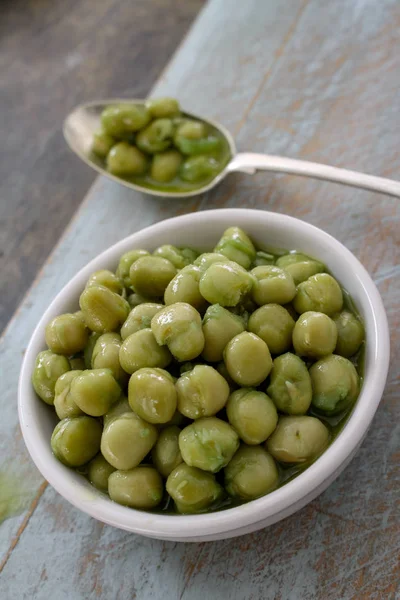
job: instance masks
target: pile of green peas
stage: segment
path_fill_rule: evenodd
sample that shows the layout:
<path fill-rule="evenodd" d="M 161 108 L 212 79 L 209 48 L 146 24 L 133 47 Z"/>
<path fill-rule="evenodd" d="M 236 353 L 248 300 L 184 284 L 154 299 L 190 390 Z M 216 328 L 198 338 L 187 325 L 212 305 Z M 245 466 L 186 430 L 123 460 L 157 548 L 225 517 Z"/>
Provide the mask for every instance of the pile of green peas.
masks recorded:
<path fill-rule="evenodd" d="M 116 502 L 136 509 L 174 511 L 188 515 L 228 507 L 266 495 L 306 468 L 323 453 L 348 417 L 360 391 L 365 329 L 344 290 L 319 261 L 295 251 L 278 255 L 259 250 L 240 227 L 228 227 L 212 252 L 200 254 L 193 249 L 164 245 L 151 252 L 134 248 L 121 257 L 115 273 L 103 269 L 92 274 L 79 298 L 80 311 L 55 317 L 46 327 L 45 338 L 48 349 L 39 353 L 31 379 L 38 397 L 54 408 L 59 420 L 50 439 L 53 453 L 66 466 L 80 470 L 96 488 Z"/>
<path fill-rule="evenodd" d="M 174 191 L 181 189 L 187 191 L 202 186 L 212 179 L 223 169 L 230 157 L 230 150 L 226 140 L 219 130 L 202 121 L 187 117 L 181 111 L 178 101 L 173 98 L 158 98 L 149 100 L 142 104 L 125 103 L 106 107 L 101 114 L 101 129 L 93 136 L 92 151 L 94 158 L 103 162 L 102 166 L 115 176 L 132 181 L 149 188 Z"/>

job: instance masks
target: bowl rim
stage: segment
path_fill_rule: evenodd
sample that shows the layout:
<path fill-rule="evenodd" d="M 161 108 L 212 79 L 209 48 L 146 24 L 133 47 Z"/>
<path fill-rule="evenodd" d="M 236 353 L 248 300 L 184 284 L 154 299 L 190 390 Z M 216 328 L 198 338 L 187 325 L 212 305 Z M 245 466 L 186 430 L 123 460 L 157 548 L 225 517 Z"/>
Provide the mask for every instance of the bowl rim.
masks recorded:
<path fill-rule="evenodd" d="M 321 229 L 307 222 L 288 215 L 261 210 L 228 208 L 203 211 L 170 218 L 156 223 L 127 236 L 95 257 L 74 276 L 53 299 L 34 330 L 27 347 L 21 368 L 18 390 L 18 414 L 24 441 L 33 460 L 39 470 L 57 492 L 77 508 L 103 522 L 125 530 L 160 539 L 192 538 L 227 533 L 275 516 L 288 510 L 329 479 L 356 449 L 362 441 L 378 407 L 385 385 L 389 364 L 390 346 L 388 322 L 382 299 L 368 272 L 353 254 L 335 238 Z M 129 243 L 140 244 L 142 238 L 175 229 L 176 225 L 183 226 L 192 222 L 219 218 L 240 223 L 245 229 L 249 213 L 275 227 L 296 228 L 316 238 L 334 252 L 341 254 L 348 268 L 352 269 L 364 293 L 373 331 L 373 364 L 368 375 L 371 381 L 369 386 L 364 385 L 349 419 L 338 437 L 316 461 L 296 478 L 267 495 L 236 507 L 215 512 L 193 515 L 166 515 L 159 513 L 148 513 L 113 503 L 107 496 L 96 490 L 84 479 L 78 484 L 64 475 L 68 469 L 54 459 L 50 460 L 41 454 L 41 448 L 48 449 L 35 431 L 35 417 L 29 407 L 29 397 L 34 394 L 31 385 L 31 370 L 34 362 L 39 336 L 44 341 L 44 328 L 54 307 L 64 296 L 68 296 L 78 283 L 85 280 L 98 262 L 109 260 L 109 255 L 124 252 L 119 250 Z"/>

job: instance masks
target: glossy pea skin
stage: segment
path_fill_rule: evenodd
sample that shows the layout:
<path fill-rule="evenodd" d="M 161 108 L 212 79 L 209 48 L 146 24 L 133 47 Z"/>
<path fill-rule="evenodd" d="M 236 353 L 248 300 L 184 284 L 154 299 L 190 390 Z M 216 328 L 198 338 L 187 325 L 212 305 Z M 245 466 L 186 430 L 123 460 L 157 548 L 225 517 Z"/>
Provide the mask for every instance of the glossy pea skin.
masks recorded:
<path fill-rule="evenodd" d="M 189 361 L 197 357 L 202 351 L 204 347 L 204 338 L 200 314 L 189 304 L 183 302 L 179 302 L 166 307 L 154 316 L 151 323 L 151 328 L 157 342 L 161 346 L 167 345 L 173 356 L 179 361 Z"/>
<path fill-rule="evenodd" d="M 157 248 L 153 253 L 154 256 L 159 256 L 168 260 L 173 264 L 175 268 L 179 270 L 191 264 L 195 260 L 198 255 L 196 251 L 190 248 L 178 248 L 175 246 L 169 244 L 165 244 Z"/>
<path fill-rule="evenodd" d="M 108 171 L 114 175 L 123 177 L 130 176 L 141 175 L 146 172 L 148 165 L 148 161 L 146 155 L 137 148 L 125 141 L 121 141 L 112 148 L 107 156 L 106 163 Z"/>
<path fill-rule="evenodd" d="M 108 421 L 104 428 L 101 440 L 101 452 L 105 459 L 115 468 L 121 470 L 129 470 L 139 465 L 155 444 L 158 434 L 157 430 L 153 425 L 146 422 L 133 412 L 126 412 Z"/>
<path fill-rule="evenodd" d="M 166 484 L 167 491 L 173 500 L 175 504 L 177 511 L 182 514 L 194 514 L 203 512 L 211 507 L 215 503 L 223 497 L 223 489 L 216 481 L 213 475 L 197 468 L 182 463 L 173 470 L 168 477 Z"/>
<path fill-rule="evenodd" d="M 265 441 L 272 433 L 275 429 L 278 421 L 278 416 L 276 408 L 273 402 L 265 393 L 249 388 L 242 388 L 230 394 L 226 407 L 227 414 L 229 422 L 244 442 L 249 445 L 258 445 Z"/>
<path fill-rule="evenodd" d="M 310 277 L 318 273 L 322 273 L 326 270 L 324 264 L 301 253 L 290 253 L 277 258 L 276 265 L 291 274 L 296 285 L 306 280 Z"/>
<path fill-rule="evenodd" d="M 202 273 L 200 268 L 192 264 L 191 264 L 182 268 L 169 283 L 164 294 L 164 301 L 167 306 L 179 302 L 184 302 L 189 304 L 199 311 L 203 311 L 207 305 L 207 302 L 200 293 L 199 284 Z"/>
<path fill-rule="evenodd" d="M 255 334 L 248 332 L 243 332 L 232 339 L 225 348 L 224 353 L 224 361 L 228 371 L 233 380 L 240 385 L 245 387 L 256 386 L 266 379 L 272 368 L 272 359 L 267 344 Z"/>
<path fill-rule="evenodd" d="M 119 354 L 122 343 L 122 340 L 120 335 L 116 333 L 107 333 L 101 335 L 97 340 L 94 347 L 92 355 L 92 369 L 110 369 L 115 380 L 122 386 L 126 385 L 128 378 L 128 376 L 121 366 L 119 360 Z"/>
<path fill-rule="evenodd" d="M 336 414 L 352 405 L 358 396 L 360 386 L 359 377 L 353 364 L 347 359 L 341 356 L 332 354 L 319 360 L 310 369 L 310 374 L 313 390 L 312 405 L 319 411 L 328 415 Z"/>
<path fill-rule="evenodd" d="M 176 467 L 183 462 L 183 460 L 179 448 L 179 440 L 180 428 L 174 425 L 164 428 L 160 433 L 156 443 L 152 450 L 152 460 L 159 473 L 166 479 Z"/>
<path fill-rule="evenodd" d="M 106 368 L 96 369 L 83 371 L 80 375 L 72 380 L 70 388 L 70 394 L 71 398 L 82 411 L 90 416 L 97 417 L 104 415 L 119 398 L 121 394 L 121 388 L 113 376 L 112 371 Z"/>
<path fill-rule="evenodd" d="M 123 342 L 120 349 L 119 358 L 121 366 L 127 373 L 132 374 L 141 368 L 148 367 L 153 367 L 164 368 L 168 366 L 172 359 L 171 353 L 169 352 L 168 348 L 160 346 L 157 342 L 152 330 L 148 328 L 136 332 L 127 337 Z"/>
<path fill-rule="evenodd" d="M 56 383 L 59 377 L 70 370 L 70 365 L 68 359 L 64 356 L 55 354 L 49 350 L 46 350 L 39 353 L 36 358 L 32 376 L 32 384 L 37 395 L 46 403 L 53 406 L 54 400 Z"/>
<path fill-rule="evenodd" d="M 279 482 L 279 475 L 277 467 L 273 458 L 265 449 L 260 446 L 247 446 L 242 444 L 224 471 L 224 479 L 225 487 L 230 496 L 241 498 L 243 500 L 251 500 L 263 496 L 267 494 L 276 488 Z"/>
<path fill-rule="evenodd" d="M 293 345 L 297 355 L 317 359 L 330 354 L 334 351 L 337 340 L 337 328 L 335 322 L 329 317 L 326 314 L 312 311 L 304 312 L 298 319 L 293 330 Z"/>
<path fill-rule="evenodd" d="M 256 250 L 251 240 L 243 230 L 238 227 L 231 227 L 225 230 L 221 238 L 214 249 L 215 253 L 220 253 L 225 256 L 230 260 L 240 264 L 243 268 L 248 269 L 256 256 Z"/>
<path fill-rule="evenodd" d="M 101 334 L 100 333 L 92 332 L 89 336 L 88 341 L 83 354 L 85 366 L 86 369 L 91 369 L 92 367 L 92 358 L 94 347 L 98 338 L 99 338 Z"/>
<path fill-rule="evenodd" d="M 177 127 L 176 136 L 185 138 L 189 140 L 198 140 L 203 138 L 206 136 L 207 132 L 205 124 L 199 121 L 187 119 Z"/>
<path fill-rule="evenodd" d="M 164 308 L 164 305 L 156 303 L 143 303 L 132 309 L 121 329 L 121 336 L 124 341 L 129 335 L 131 335 L 142 329 L 150 328 L 151 320 L 155 314 Z"/>
<path fill-rule="evenodd" d="M 77 406 L 70 394 L 70 387 L 73 380 L 77 377 L 82 374 L 83 371 L 79 370 L 73 370 L 65 373 L 58 378 L 55 385 L 54 405 L 57 416 L 61 420 L 68 417 L 76 417 L 84 414 L 82 410 Z"/>
<path fill-rule="evenodd" d="M 53 452 L 57 459 L 65 465 L 71 467 L 78 467 L 84 465 L 94 457 L 99 451 L 102 432 L 102 426 L 96 419 L 86 416 L 79 416 L 75 418 L 66 418 L 60 421 L 56 426 L 51 437 L 51 447 Z"/>
<path fill-rule="evenodd" d="M 298 285 L 296 296 L 293 301 L 293 305 L 296 311 L 300 314 L 310 311 L 321 312 L 330 316 L 341 310 L 343 303 L 343 296 L 342 291 L 337 281 L 330 275 L 326 273 L 321 273 L 312 276 L 308 279 Z"/>
<path fill-rule="evenodd" d="M 169 97 L 165 97 L 161 98 L 157 98 L 148 100 L 145 105 L 147 110 L 150 114 L 152 118 L 170 118 L 175 117 L 180 115 L 180 108 L 179 103 L 176 99 Z"/>
<path fill-rule="evenodd" d="M 176 150 L 171 149 L 154 154 L 151 165 L 150 176 L 156 181 L 162 183 L 167 183 L 173 180 L 177 176 L 183 160 L 181 153 Z"/>
<path fill-rule="evenodd" d="M 215 136 L 211 135 L 198 139 L 191 139 L 181 135 L 178 130 L 174 137 L 174 145 L 182 154 L 190 156 L 201 156 L 214 153 L 219 150 L 221 143 L 221 139 Z"/>
<path fill-rule="evenodd" d="M 86 287 L 90 287 L 100 285 L 106 287 L 117 294 L 122 295 L 123 291 L 123 286 L 119 278 L 113 273 L 108 270 L 104 269 L 94 272 L 89 278 Z"/>
<path fill-rule="evenodd" d="M 348 311 L 343 311 L 332 317 L 336 325 L 338 335 L 335 353 L 347 358 L 353 356 L 360 348 L 365 336 L 363 324 L 354 314 Z"/>
<path fill-rule="evenodd" d="M 267 344 L 269 349 L 272 354 L 280 354 L 285 352 L 290 349 L 292 342 L 292 333 L 295 325 L 295 321 L 286 309 L 280 305 L 276 304 L 267 304 L 260 307 L 251 314 L 248 323 L 248 330 L 258 336 Z"/>
<path fill-rule="evenodd" d="M 129 303 L 119 295 L 107 288 L 99 285 L 87 288 L 82 293 L 79 300 L 79 304 L 84 316 L 86 324 L 91 330 L 101 334 L 114 331 L 120 328 L 122 324 L 126 319 L 130 311 Z"/>
<path fill-rule="evenodd" d="M 214 304 L 209 306 L 203 318 L 203 331 L 205 342 L 202 355 L 205 360 L 209 362 L 218 362 L 222 360 L 224 348 L 231 339 L 245 330 L 245 326 L 242 318 L 232 313 L 218 304 Z"/>
<path fill-rule="evenodd" d="M 200 280 L 200 292 L 205 299 L 212 304 L 219 304 L 225 307 L 232 307 L 237 305 L 253 287 L 254 279 L 250 273 L 249 273 L 237 263 L 231 261 L 226 263 L 214 263 L 205 271 Z"/>
<path fill-rule="evenodd" d="M 177 407 L 177 394 L 173 380 L 170 374 L 166 370 L 155 368 L 142 368 L 135 372 L 131 377 L 129 381 L 128 394 L 128 398 L 130 406 L 134 412 L 147 422 L 155 424 L 167 423 L 172 419 Z"/>
<path fill-rule="evenodd" d="M 190 425 L 184 428 L 179 435 L 179 446 L 183 460 L 187 465 L 199 468 L 205 471 L 216 473 L 228 464 L 234 454 L 239 446 L 239 439 L 237 434 L 229 424 L 222 420 L 215 417 L 209 417 L 196 420 Z"/>
<path fill-rule="evenodd" d="M 122 471 L 118 470 L 111 474 L 108 480 L 108 490 L 111 499 L 120 504 L 134 508 L 148 510 L 154 508 L 161 502 L 163 495 L 163 485 L 161 477 L 154 467 L 142 465 L 127 471 Z"/>
<path fill-rule="evenodd" d="M 123 254 L 121 257 L 116 271 L 116 275 L 121 281 L 125 287 L 130 288 L 132 284 L 130 277 L 130 269 L 133 263 L 141 257 L 150 255 L 148 251 L 143 249 L 133 249 Z"/>
<path fill-rule="evenodd" d="M 200 155 L 198 156 L 192 156 L 186 159 L 181 166 L 179 173 L 182 179 L 190 183 L 195 183 L 211 179 L 216 176 L 220 169 L 219 163 L 213 158 L 209 156 Z"/>
<path fill-rule="evenodd" d="M 103 417 L 103 422 L 105 428 L 110 421 L 119 416 L 126 413 L 131 413 L 132 411 L 127 396 L 121 395 L 119 399 L 113 404 L 109 410 Z"/>
<path fill-rule="evenodd" d="M 149 111 L 144 106 L 132 104 L 121 104 L 106 107 L 102 112 L 101 119 L 103 130 L 110 135 L 116 138 L 124 138 L 147 125 L 151 119 Z"/>
<path fill-rule="evenodd" d="M 91 460 L 88 466 L 88 478 L 91 483 L 99 490 L 104 492 L 108 492 L 108 481 L 109 477 L 115 470 L 115 468 L 107 462 L 105 458 L 99 453 L 96 457 Z"/>
<path fill-rule="evenodd" d="M 229 385 L 216 369 L 207 365 L 196 365 L 192 370 L 188 371 L 181 376 L 176 383 L 178 406 L 179 412 L 191 419 L 197 419 L 201 417 L 209 417 L 214 415 L 224 407 L 228 399 L 229 393 Z"/>
<path fill-rule="evenodd" d="M 252 289 L 252 295 L 255 302 L 261 306 L 266 304 L 273 303 L 282 305 L 292 301 L 296 294 L 296 287 L 291 275 L 278 267 L 271 265 L 265 265 L 263 266 L 255 267 L 251 272 L 256 281 Z"/>
<path fill-rule="evenodd" d="M 161 118 L 153 121 L 145 128 L 138 133 L 136 137 L 136 144 L 139 149 L 147 153 L 152 154 L 164 151 L 171 145 L 174 129 L 172 121 L 166 118 Z"/>
<path fill-rule="evenodd" d="M 92 147 L 92 151 L 99 157 L 104 159 L 107 155 L 111 149 L 116 143 L 116 139 L 114 137 L 103 131 L 98 131 L 93 136 Z"/>
<path fill-rule="evenodd" d="M 78 315 L 68 313 L 57 316 L 46 326 L 45 335 L 46 344 L 53 353 L 69 356 L 75 354 L 84 349 L 87 343 L 89 334 L 84 322 Z"/>
<path fill-rule="evenodd" d="M 167 259 L 157 256 L 146 256 L 140 258 L 132 264 L 130 271 L 130 280 L 135 291 L 145 297 L 152 298 L 158 298 L 163 296 L 166 288 L 177 272 L 173 264 Z"/>
<path fill-rule="evenodd" d="M 312 398 L 312 388 L 310 376 L 305 363 L 297 356 L 289 352 L 274 358 L 273 367 L 270 376 L 270 383 L 267 389 L 267 393 L 272 399 L 278 410 L 287 414 L 294 415 L 301 415 L 305 414 L 310 406 Z"/>
<path fill-rule="evenodd" d="M 284 463 L 303 463 L 317 458 L 325 449 L 329 442 L 329 432 L 325 425 L 317 418 L 309 416 L 285 416 L 280 418 L 277 427 L 266 443 L 266 447 L 270 454 L 278 461 Z"/>
<path fill-rule="evenodd" d="M 213 252 L 211 253 L 203 253 L 198 256 L 194 261 L 194 265 L 199 267 L 203 273 L 213 264 L 218 263 L 222 263 L 226 264 L 232 262 L 222 254 Z"/>

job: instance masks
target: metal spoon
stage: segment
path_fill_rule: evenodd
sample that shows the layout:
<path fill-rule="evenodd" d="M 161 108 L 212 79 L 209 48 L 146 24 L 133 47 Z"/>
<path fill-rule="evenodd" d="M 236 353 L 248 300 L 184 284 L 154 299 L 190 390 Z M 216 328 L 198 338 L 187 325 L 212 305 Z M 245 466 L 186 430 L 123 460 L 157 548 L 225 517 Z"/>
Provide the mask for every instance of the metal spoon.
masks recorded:
<path fill-rule="evenodd" d="M 208 123 L 218 129 L 226 139 L 229 145 L 232 158 L 223 170 L 205 185 L 194 190 L 181 192 L 150 189 L 115 176 L 109 173 L 91 157 L 91 147 L 94 133 L 99 129 L 101 113 L 105 107 L 114 104 L 144 104 L 144 99 L 106 99 L 80 105 L 73 110 L 65 120 L 63 127 L 64 136 L 70 148 L 87 164 L 100 173 L 125 186 L 151 195 L 178 198 L 189 197 L 204 193 L 217 185 L 231 172 L 241 172 L 253 174 L 258 170 L 281 172 L 320 179 L 335 182 L 366 189 L 390 195 L 400 197 L 400 182 L 393 180 L 365 174 L 358 172 L 317 163 L 264 154 L 246 152 L 242 153 L 237 153 L 234 140 L 230 132 L 217 122 L 192 113 L 184 112 L 184 116 Z"/>

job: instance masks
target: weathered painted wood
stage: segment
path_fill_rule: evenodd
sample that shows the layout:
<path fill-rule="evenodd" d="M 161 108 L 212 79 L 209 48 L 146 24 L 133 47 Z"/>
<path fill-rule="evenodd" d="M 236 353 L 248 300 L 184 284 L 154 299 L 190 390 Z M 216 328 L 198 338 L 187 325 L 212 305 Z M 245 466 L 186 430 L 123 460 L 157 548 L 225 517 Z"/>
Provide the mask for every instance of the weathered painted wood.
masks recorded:
<path fill-rule="evenodd" d="M 392 333 L 392 366 L 385 395 L 370 432 L 355 460 L 326 492 L 302 511 L 269 529 L 235 540 L 203 544 L 183 545 L 144 539 L 100 524 L 73 509 L 48 486 L 35 507 L 0 526 L 0 549 L 4 556 L 23 518 L 27 522 L 0 575 L 0 592 L 7 589 L 10 598 L 180 598 L 197 600 L 203 597 L 296 600 L 382 600 L 399 598 L 400 512 L 398 497 L 400 474 L 398 449 L 400 413 L 398 377 L 399 349 L 399 203 L 394 199 L 333 185 L 291 177 L 260 174 L 253 177 L 235 176 L 206 196 L 186 202 L 160 201 L 135 194 L 99 178 L 3 339 L 1 367 L 10 383 L 3 398 L 0 446 L 2 456 L 9 455 L 9 443 L 13 443 L 11 469 L 31 481 L 32 501 L 40 483 L 16 433 L 15 386 L 22 349 L 39 315 L 70 276 L 100 250 L 129 233 L 162 218 L 204 208 L 228 206 L 248 206 L 289 213 L 319 225 L 343 241 L 363 262 L 378 284 L 387 309 Z M 269 3 L 214 0 L 208 5 L 156 89 L 157 93 L 179 93 L 186 105 L 220 119 L 236 132 L 240 148 L 298 156 L 400 178 L 399 136 L 400 30 L 400 5 L 395 0 L 323 3 L 315 0 L 303 3 Z M 216 63 L 216 53 L 227 59 Z"/>

